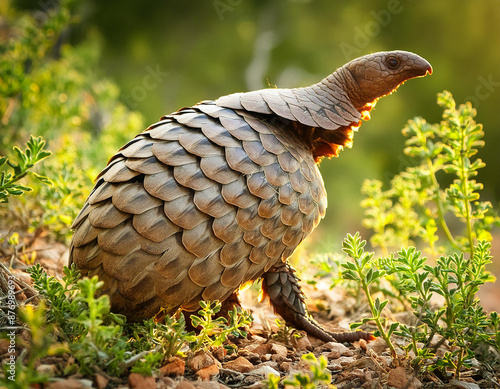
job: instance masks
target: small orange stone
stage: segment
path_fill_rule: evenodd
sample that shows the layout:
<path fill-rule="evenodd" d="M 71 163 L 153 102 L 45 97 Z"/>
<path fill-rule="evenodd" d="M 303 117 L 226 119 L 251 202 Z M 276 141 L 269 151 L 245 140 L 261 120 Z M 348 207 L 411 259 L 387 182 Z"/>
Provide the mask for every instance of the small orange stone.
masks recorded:
<path fill-rule="evenodd" d="M 163 366 L 159 369 L 164 375 L 168 376 L 172 376 L 183 375 L 185 371 L 185 362 L 179 358 L 174 357 L 170 359 L 168 363 Z"/>
<path fill-rule="evenodd" d="M 224 367 L 228 369 L 243 373 L 246 373 L 254 369 L 254 365 L 245 358 L 241 356 L 233 360 L 228 362 L 224 364 Z"/>
<path fill-rule="evenodd" d="M 154 377 L 150 376 L 144 376 L 140 374 L 136 373 L 131 373 L 128 378 L 128 380 L 129 388 L 134 389 L 156 389 L 156 381 Z"/>
<path fill-rule="evenodd" d="M 208 381 L 212 379 L 215 375 L 219 373 L 219 368 L 214 364 L 207 367 L 201 369 L 196 372 L 196 376 L 197 376 L 203 381 Z"/>

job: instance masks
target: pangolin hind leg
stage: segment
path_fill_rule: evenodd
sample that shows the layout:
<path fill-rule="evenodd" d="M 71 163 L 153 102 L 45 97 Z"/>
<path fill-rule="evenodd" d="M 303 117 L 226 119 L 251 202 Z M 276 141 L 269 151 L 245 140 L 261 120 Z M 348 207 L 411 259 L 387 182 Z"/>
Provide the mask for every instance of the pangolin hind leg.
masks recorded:
<path fill-rule="evenodd" d="M 361 331 L 341 333 L 335 333 L 328 331 L 318 324 L 307 312 L 305 304 L 305 297 L 298 282 L 299 280 L 295 274 L 295 270 L 289 264 L 280 262 L 263 275 L 262 287 L 264 294 L 268 296 L 275 312 L 281 316 L 288 324 L 298 329 L 306 331 L 309 334 L 325 342 L 335 341 L 338 342 L 352 342 L 361 339 L 369 340 L 374 338 L 371 334 Z"/>

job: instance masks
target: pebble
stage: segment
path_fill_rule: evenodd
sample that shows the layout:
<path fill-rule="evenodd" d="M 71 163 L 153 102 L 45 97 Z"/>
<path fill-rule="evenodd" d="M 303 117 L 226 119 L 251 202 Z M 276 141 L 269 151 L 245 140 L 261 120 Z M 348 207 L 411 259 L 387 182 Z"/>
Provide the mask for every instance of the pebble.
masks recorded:
<path fill-rule="evenodd" d="M 336 371 L 337 370 L 341 370 L 346 366 L 347 366 L 355 361 L 355 357 L 349 357 L 343 356 L 341 357 L 330 361 L 330 362 L 328 366 L 328 369 Z"/>
<path fill-rule="evenodd" d="M 367 351 L 370 350 L 374 351 L 377 354 L 381 354 L 388 347 L 386 343 L 382 337 L 379 337 L 374 340 L 367 343 L 366 347 Z"/>
<path fill-rule="evenodd" d="M 255 343 L 259 343 L 259 344 L 267 342 L 267 339 L 263 337 L 259 336 L 255 334 L 251 334 L 250 339 L 251 341 Z"/>
<path fill-rule="evenodd" d="M 330 350 L 330 352 L 325 354 L 325 356 L 329 359 L 336 359 L 342 356 L 353 356 L 354 352 L 350 349 L 340 343 L 335 343 L 331 342 L 329 343 L 328 344 L 328 350 Z"/>
<path fill-rule="evenodd" d="M 212 355 L 218 360 L 221 362 L 223 362 L 226 355 L 227 355 L 227 351 L 224 347 L 220 346 L 222 347 L 218 347 L 212 351 Z"/>
<path fill-rule="evenodd" d="M 175 357 L 173 357 L 163 366 L 159 369 L 162 374 L 169 376 L 174 376 L 183 375 L 185 371 L 185 363 L 182 359 Z"/>
<path fill-rule="evenodd" d="M 46 385 L 45 388 L 50 389 L 82 389 L 86 387 L 79 381 L 81 380 L 71 379 L 67 379 L 65 380 L 59 380 L 55 382 L 52 382 Z"/>
<path fill-rule="evenodd" d="M 150 376 L 144 376 L 140 374 L 136 373 L 131 373 L 128 378 L 128 384 L 131 389 L 156 389 L 156 381 L 154 377 Z"/>
<path fill-rule="evenodd" d="M 180 381 L 176 388 L 177 389 L 196 389 L 194 385 L 189 381 L 185 380 L 181 380 L 183 381 Z"/>
<path fill-rule="evenodd" d="M 279 365 L 278 364 L 276 361 L 265 361 L 267 362 L 263 362 L 257 365 L 257 367 L 264 366 L 269 366 L 275 368 Z"/>
<path fill-rule="evenodd" d="M 267 354 L 270 354 L 271 352 L 272 345 L 268 343 L 264 343 L 266 344 L 261 344 L 256 346 L 256 347 L 249 346 L 248 345 L 247 350 L 251 351 L 256 354 L 262 357 L 263 356 Z"/>
<path fill-rule="evenodd" d="M 279 367 L 280 371 L 287 373 L 291 371 L 292 364 L 289 362 L 282 362 Z"/>
<path fill-rule="evenodd" d="M 214 364 L 211 365 L 198 370 L 195 374 L 199 378 L 203 381 L 208 381 L 212 379 L 213 377 L 219 373 L 219 368 Z"/>
<path fill-rule="evenodd" d="M 387 384 L 394 387 L 398 389 L 417 389 L 422 387 L 422 383 L 418 379 L 413 376 L 408 376 L 404 368 L 402 367 L 397 367 L 397 368 L 390 370 L 388 376 L 387 380 Z"/>
<path fill-rule="evenodd" d="M 285 346 L 274 343 L 273 343 L 271 347 L 271 354 L 273 354 L 272 359 L 278 362 L 282 361 L 286 358 L 288 354 L 288 350 Z"/>
<path fill-rule="evenodd" d="M 214 357 L 203 351 L 200 351 L 188 361 L 188 365 L 191 369 L 195 371 L 195 372 L 207 367 L 213 365 L 213 364 L 220 365 L 220 361 L 219 363 Z"/>
<path fill-rule="evenodd" d="M 173 378 L 167 377 L 162 377 L 161 379 L 166 387 L 168 389 L 173 389 L 177 387 L 177 382 L 172 379 Z M 102 389 L 104 389 L 103 387 Z"/>
<path fill-rule="evenodd" d="M 254 375 L 260 376 L 266 378 L 270 375 L 268 374 L 273 374 L 277 376 L 280 376 L 280 373 L 272 367 L 264 365 L 257 368 L 252 371 L 251 374 Z"/>
<path fill-rule="evenodd" d="M 254 369 L 254 365 L 245 358 L 241 356 L 233 360 L 228 362 L 224 364 L 224 368 L 232 370 L 243 373 L 246 373 Z"/>
<path fill-rule="evenodd" d="M 239 355 L 244 357 L 249 361 L 254 364 L 260 362 L 260 355 L 249 350 L 245 348 L 243 348 L 238 351 L 238 353 Z"/>
<path fill-rule="evenodd" d="M 218 382 L 214 381 L 206 381 L 204 382 L 194 382 L 193 384 L 195 388 L 200 389 L 220 389 L 220 386 Z"/>
<path fill-rule="evenodd" d="M 296 348 L 300 350 L 312 350 L 313 348 L 313 347 L 307 335 L 305 335 L 296 340 Z"/>
<path fill-rule="evenodd" d="M 44 374 L 52 376 L 55 373 L 56 369 L 56 365 L 50 364 L 40 364 L 36 369 L 37 372 L 41 374 Z"/>
<path fill-rule="evenodd" d="M 96 374 L 95 378 L 97 386 L 98 389 L 105 389 L 108 384 L 109 380 L 105 377 L 99 374 Z"/>
<path fill-rule="evenodd" d="M 480 389 L 479 385 L 469 382 L 459 381 L 455 379 L 454 378 L 451 382 L 450 380 L 450 385 L 454 385 L 451 387 L 458 389 Z"/>

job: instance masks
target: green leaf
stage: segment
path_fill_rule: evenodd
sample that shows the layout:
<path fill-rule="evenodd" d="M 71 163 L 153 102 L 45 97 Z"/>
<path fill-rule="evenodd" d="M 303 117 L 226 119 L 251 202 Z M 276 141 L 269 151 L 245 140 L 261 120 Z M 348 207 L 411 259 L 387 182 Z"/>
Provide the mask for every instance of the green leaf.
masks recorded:
<path fill-rule="evenodd" d="M 31 173 L 36 179 L 45 184 L 51 186 L 53 185 L 52 181 L 47 177 L 42 175 L 36 174 L 38 173 L 31 172 Z"/>
<path fill-rule="evenodd" d="M 387 332 L 387 335 L 390 337 L 395 331 L 399 326 L 401 324 L 398 322 L 392 322 Z"/>
<path fill-rule="evenodd" d="M 377 297 L 374 302 L 375 308 L 378 314 L 380 315 L 381 312 L 388 303 L 390 301 L 386 300 L 385 300 L 381 302 L 379 298 Z"/>

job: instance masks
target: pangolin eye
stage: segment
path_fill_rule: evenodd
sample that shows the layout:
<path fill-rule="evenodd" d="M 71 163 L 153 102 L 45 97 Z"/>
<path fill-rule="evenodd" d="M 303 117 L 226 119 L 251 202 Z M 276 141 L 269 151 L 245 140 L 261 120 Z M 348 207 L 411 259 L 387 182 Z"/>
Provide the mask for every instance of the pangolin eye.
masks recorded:
<path fill-rule="evenodd" d="M 395 57 L 389 57 L 386 62 L 388 67 L 391 69 L 396 69 L 399 67 L 400 61 Z"/>

